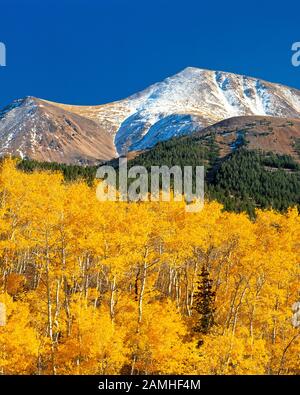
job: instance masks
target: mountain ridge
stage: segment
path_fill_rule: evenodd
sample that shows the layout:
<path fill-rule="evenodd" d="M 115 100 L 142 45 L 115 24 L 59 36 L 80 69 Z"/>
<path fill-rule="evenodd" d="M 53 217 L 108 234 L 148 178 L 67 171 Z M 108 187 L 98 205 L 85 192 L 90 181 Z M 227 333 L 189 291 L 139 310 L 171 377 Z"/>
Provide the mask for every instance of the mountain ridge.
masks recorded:
<path fill-rule="evenodd" d="M 113 158 L 128 152 L 149 149 L 159 142 L 175 137 L 193 134 L 226 119 L 241 116 L 265 116 L 300 119 L 300 90 L 281 84 L 273 83 L 253 77 L 220 71 L 187 67 L 182 71 L 124 99 L 102 105 L 85 106 L 57 103 L 29 96 L 15 101 L 0 112 L 0 154 L 12 154 L 45 160 L 69 163 L 94 163 Z M 55 140 L 63 139 L 58 148 Z M 72 154 L 72 144 L 74 144 L 74 154 Z M 49 139 L 55 142 L 49 145 Z"/>

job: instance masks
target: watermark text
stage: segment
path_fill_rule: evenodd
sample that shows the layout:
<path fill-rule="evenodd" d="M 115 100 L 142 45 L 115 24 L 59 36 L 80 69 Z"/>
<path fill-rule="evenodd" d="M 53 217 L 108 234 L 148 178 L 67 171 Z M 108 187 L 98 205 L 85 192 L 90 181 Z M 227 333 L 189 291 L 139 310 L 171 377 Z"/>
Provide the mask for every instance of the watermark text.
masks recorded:
<path fill-rule="evenodd" d="M 6 47 L 4 43 L 0 42 L 0 67 L 2 67 L 6 66 Z"/>
<path fill-rule="evenodd" d="M 292 48 L 291 48 L 294 53 L 293 54 L 291 60 L 293 66 L 295 67 L 299 67 L 300 65 L 300 42 L 296 42 L 292 44 Z"/>
<path fill-rule="evenodd" d="M 182 168 L 179 166 L 174 166 L 170 168 L 167 166 L 151 166 L 150 172 L 143 166 L 134 166 L 128 169 L 126 158 L 119 158 L 118 181 L 117 178 L 117 173 L 114 167 L 107 165 L 99 167 L 96 174 L 96 178 L 102 180 L 98 185 L 96 193 L 98 200 L 103 201 L 130 201 L 135 202 L 140 201 L 144 202 L 151 201 L 161 201 L 165 202 L 174 201 L 185 201 L 186 212 L 198 212 L 203 208 L 204 202 L 204 166 L 196 166 L 194 170 L 192 166 L 185 166 Z M 171 179 L 173 182 L 173 188 L 171 185 Z"/>

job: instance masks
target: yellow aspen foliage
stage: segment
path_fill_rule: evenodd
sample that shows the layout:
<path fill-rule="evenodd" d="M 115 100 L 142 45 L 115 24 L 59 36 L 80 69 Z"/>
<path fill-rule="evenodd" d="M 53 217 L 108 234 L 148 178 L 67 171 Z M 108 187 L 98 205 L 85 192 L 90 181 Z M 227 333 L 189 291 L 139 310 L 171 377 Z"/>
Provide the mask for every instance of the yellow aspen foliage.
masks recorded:
<path fill-rule="evenodd" d="M 57 365 L 57 373 L 62 374 L 118 374 L 126 361 L 126 348 L 123 343 L 123 334 L 112 324 L 108 311 L 103 311 L 103 309 L 96 309 L 77 299 L 76 304 L 73 309 L 73 317 L 72 330 L 68 337 L 60 339 L 57 349 L 56 361 Z"/>
<path fill-rule="evenodd" d="M 23 302 L 13 302 L 10 296 L 6 294 L 2 294 L 0 297 L 0 302 L 6 306 L 6 325 L 0 327 L 0 370 L 2 374 L 31 374 L 35 373 L 37 357 L 38 355 L 38 341 L 36 332 L 29 324 L 32 318 L 30 312 L 28 304 Z"/>
<path fill-rule="evenodd" d="M 96 197 L 97 184 L 90 186 L 80 181 L 66 183 L 60 173 L 42 172 L 25 173 L 17 169 L 15 161 L 8 159 L 1 164 L 0 173 L 0 302 L 5 308 L 6 320 L 1 319 L 0 334 L 0 373 L 7 374 L 274 374 L 300 374 L 300 321 L 292 307 L 300 301 L 300 220 L 297 208 L 291 208 L 285 213 L 257 210 L 255 219 L 250 219 L 247 214 L 226 213 L 218 202 L 206 201 L 202 211 L 195 213 L 186 212 L 184 202 L 99 202 Z M 210 299 L 201 291 L 201 274 L 204 269 L 211 288 Z M 207 317 L 206 308 L 214 318 L 204 331 L 201 325 Z"/>
<path fill-rule="evenodd" d="M 200 374 L 245 374 L 265 374 L 265 368 L 269 357 L 265 341 L 261 339 L 252 340 L 248 333 L 242 331 L 234 336 L 230 333 L 224 333 L 222 336 L 214 335 L 206 337 L 203 344 L 199 349 L 199 359 L 197 373 Z"/>

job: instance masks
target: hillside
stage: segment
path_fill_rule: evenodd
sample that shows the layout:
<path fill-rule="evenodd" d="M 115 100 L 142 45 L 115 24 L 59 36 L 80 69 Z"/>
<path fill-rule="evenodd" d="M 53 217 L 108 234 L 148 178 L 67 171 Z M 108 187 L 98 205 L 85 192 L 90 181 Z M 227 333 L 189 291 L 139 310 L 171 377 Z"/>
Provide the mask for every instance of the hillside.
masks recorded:
<path fill-rule="evenodd" d="M 299 157 L 297 161 L 290 155 L 264 151 L 260 149 L 252 149 L 247 141 L 248 133 L 246 138 L 235 137 L 232 141 L 228 140 L 226 145 L 217 133 L 215 134 L 199 134 L 189 137 L 174 139 L 158 144 L 152 149 L 142 153 L 129 162 L 129 167 L 135 165 L 142 165 L 149 169 L 154 165 L 159 166 L 164 164 L 170 167 L 175 165 L 195 167 L 199 165 L 205 165 L 206 188 L 205 192 L 207 197 L 215 199 L 224 204 L 225 209 L 231 211 L 246 211 L 253 217 L 255 208 L 273 208 L 280 211 L 285 211 L 291 206 L 300 205 L 300 170 Z M 256 148 L 261 148 L 254 137 L 251 144 Z M 236 135 L 239 132 L 231 132 Z"/>
<path fill-rule="evenodd" d="M 110 135 L 96 122 L 91 119 L 82 116 L 62 109 L 54 104 L 49 103 L 32 97 L 28 97 L 21 100 L 17 100 L 9 106 L 0 112 L 0 155 L 12 154 L 21 158 L 27 157 L 42 161 L 65 163 L 79 163 L 83 164 L 94 163 L 95 159 L 100 160 L 105 160 L 110 159 L 116 155 L 112 139 Z"/>
<path fill-rule="evenodd" d="M 300 119 L 256 116 L 245 116 L 243 117 L 235 117 L 224 120 L 208 127 L 194 134 L 196 136 L 209 136 L 214 135 L 220 150 L 221 157 L 230 153 L 244 141 L 248 149 L 259 150 L 266 152 L 271 152 L 282 155 L 291 155 L 295 161 L 300 162 L 300 153 L 298 147 L 300 139 Z"/>
<path fill-rule="evenodd" d="M 194 137 L 190 138 L 172 139 L 166 142 L 160 143 L 153 149 L 143 153 L 128 162 L 128 167 L 139 165 L 145 166 L 149 171 L 151 166 L 158 166 L 165 165 L 171 167 L 175 165 L 184 166 L 192 166 L 205 165 L 205 194 L 207 198 L 217 200 L 224 205 L 225 210 L 239 212 L 245 211 L 253 218 L 256 208 L 273 208 L 280 211 L 285 211 L 291 206 L 300 206 L 300 165 L 290 156 L 271 153 L 264 153 L 260 151 L 250 150 L 243 146 L 238 148 L 230 154 L 220 157 L 218 145 L 213 138 Z M 24 160 L 19 163 L 18 167 L 26 172 L 31 172 L 37 169 L 41 170 L 62 171 L 67 182 L 83 178 L 91 186 L 97 172 L 97 166 L 88 167 Z M 119 161 L 115 160 L 108 163 L 117 169 Z"/>

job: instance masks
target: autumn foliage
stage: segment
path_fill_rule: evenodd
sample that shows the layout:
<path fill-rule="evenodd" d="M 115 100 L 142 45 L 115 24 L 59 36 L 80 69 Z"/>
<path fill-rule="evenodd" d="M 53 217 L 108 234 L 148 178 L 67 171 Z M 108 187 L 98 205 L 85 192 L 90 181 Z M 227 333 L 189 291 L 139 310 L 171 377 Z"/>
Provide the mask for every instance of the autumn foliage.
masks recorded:
<path fill-rule="evenodd" d="M 0 302 L 6 304 L 7 324 L 0 328 L 0 372 L 4 374 L 268 374 L 300 374 L 300 330 L 292 325 L 292 305 L 299 300 L 300 282 L 299 252 L 300 248 L 300 223 L 297 210 L 292 208 L 285 214 L 268 211 L 257 211 L 255 220 L 249 219 L 247 215 L 224 212 L 221 205 L 215 202 L 207 202 L 200 213 L 187 213 L 182 202 L 148 203 L 101 202 L 96 199 L 96 185 L 89 187 L 83 182 L 65 183 L 59 173 L 36 172 L 29 174 L 16 170 L 14 161 L 6 160 L 2 165 L 0 176 Z M 204 306 L 213 318 L 213 325 L 206 325 L 204 331 L 199 330 L 199 322 L 206 322 L 195 305 Z M 211 295 L 201 302 L 199 295 L 205 297 L 205 287 L 200 284 L 204 266 Z"/>

